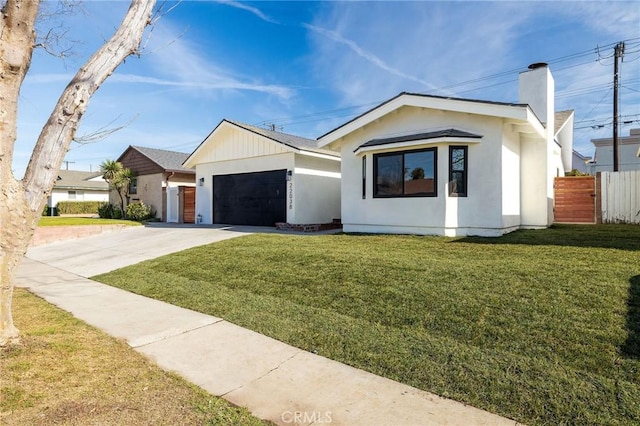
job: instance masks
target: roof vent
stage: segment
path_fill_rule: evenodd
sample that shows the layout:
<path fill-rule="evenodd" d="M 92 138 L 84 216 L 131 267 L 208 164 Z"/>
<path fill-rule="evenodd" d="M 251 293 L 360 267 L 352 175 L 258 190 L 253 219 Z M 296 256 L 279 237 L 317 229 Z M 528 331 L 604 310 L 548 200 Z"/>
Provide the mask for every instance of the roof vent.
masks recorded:
<path fill-rule="evenodd" d="M 548 67 L 548 64 L 543 62 L 539 62 L 537 63 L 529 64 L 528 69 L 532 70 L 540 68 L 544 68 Z"/>

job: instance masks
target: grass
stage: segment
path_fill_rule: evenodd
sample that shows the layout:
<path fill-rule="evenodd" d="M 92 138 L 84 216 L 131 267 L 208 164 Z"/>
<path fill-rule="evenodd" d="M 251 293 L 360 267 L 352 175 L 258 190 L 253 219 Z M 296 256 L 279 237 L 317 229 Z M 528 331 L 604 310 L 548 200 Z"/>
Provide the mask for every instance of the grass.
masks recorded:
<path fill-rule="evenodd" d="M 218 424 L 253 425 L 264 424 L 244 410 L 233 406 L 221 399 L 212 396 L 175 375 L 163 371 L 123 342 L 110 337 L 78 320 L 24 290 L 16 289 L 14 296 L 14 318 L 23 335 L 21 345 L 0 349 L 0 425 L 53 425 L 125 424 L 130 425 Z"/>
<path fill-rule="evenodd" d="M 137 226 L 142 224 L 138 222 L 127 220 L 108 219 L 98 218 L 74 217 L 44 216 L 39 221 L 38 226 L 73 226 L 96 225 L 120 225 Z"/>
<path fill-rule="evenodd" d="M 291 236 L 281 235 L 253 235 L 188 250 L 93 278 L 100 281 L 184 307 L 211 314 L 329 358 L 529 424 L 640 424 L 640 226 L 605 225 L 601 226 L 556 226 L 547 230 L 516 232 L 497 239 L 366 235 Z"/>

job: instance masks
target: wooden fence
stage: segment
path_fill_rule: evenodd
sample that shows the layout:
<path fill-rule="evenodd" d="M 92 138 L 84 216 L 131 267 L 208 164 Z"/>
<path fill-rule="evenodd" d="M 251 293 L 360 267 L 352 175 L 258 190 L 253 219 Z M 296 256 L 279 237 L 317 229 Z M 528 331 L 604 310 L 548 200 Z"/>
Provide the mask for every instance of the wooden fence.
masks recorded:
<path fill-rule="evenodd" d="M 625 223 L 640 224 L 640 171 L 626 171 L 624 172 L 599 172 L 597 176 L 599 209 L 598 222 L 605 223 Z"/>
<path fill-rule="evenodd" d="M 555 198 L 554 201 L 554 221 L 560 223 L 587 223 L 591 224 L 596 223 L 596 184 L 594 176 L 582 176 L 578 177 L 556 177 L 554 181 Z"/>

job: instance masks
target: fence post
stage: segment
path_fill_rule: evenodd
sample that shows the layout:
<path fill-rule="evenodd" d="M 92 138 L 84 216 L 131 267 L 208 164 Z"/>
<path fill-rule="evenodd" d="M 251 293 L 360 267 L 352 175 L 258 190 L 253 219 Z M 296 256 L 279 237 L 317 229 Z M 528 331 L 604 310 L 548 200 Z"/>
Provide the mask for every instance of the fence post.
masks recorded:
<path fill-rule="evenodd" d="M 601 178 L 602 180 L 601 173 L 603 172 L 597 172 L 595 180 L 595 191 L 596 197 L 595 204 L 596 224 L 602 224 L 602 195 Z"/>

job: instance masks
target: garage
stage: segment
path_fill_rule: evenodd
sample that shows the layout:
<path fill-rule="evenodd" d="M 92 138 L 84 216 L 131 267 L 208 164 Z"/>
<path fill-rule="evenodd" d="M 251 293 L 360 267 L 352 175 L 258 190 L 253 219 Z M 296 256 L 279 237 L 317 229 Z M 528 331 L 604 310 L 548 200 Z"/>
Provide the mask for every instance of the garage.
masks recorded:
<path fill-rule="evenodd" d="M 222 224 L 266 226 L 274 226 L 276 222 L 286 222 L 286 169 L 260 172 L 244 173 L 213 176 L 213 223 Z"/>

